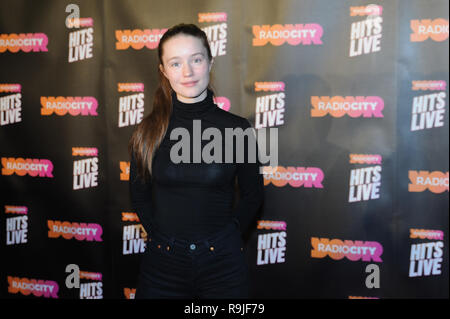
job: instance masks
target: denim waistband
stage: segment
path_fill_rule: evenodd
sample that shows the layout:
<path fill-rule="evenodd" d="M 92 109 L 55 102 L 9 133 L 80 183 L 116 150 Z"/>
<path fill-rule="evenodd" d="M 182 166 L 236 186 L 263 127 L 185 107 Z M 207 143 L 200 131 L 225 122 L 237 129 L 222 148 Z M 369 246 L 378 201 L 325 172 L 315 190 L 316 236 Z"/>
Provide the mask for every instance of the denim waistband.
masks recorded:
<path fill-rule="evenodd" d="M 154 229 L 150 231 L 149 238 L 150 240 L 154 240 L 168 244 L 172 246 L 176 246 L 189 249 L 187 250 L 195 250 L 197 246 L 198 247 L 209 247 L 227 237 L 234 232 L 239 231 L 239 223 L 237 219 L 233 218 L 223 229 L 208 237 L 202 239 L 198 239 L 192 240 L 180 238 L 166 234 L 154 228 Z M 194 249 L 191 247 L 195 247 Z"/>

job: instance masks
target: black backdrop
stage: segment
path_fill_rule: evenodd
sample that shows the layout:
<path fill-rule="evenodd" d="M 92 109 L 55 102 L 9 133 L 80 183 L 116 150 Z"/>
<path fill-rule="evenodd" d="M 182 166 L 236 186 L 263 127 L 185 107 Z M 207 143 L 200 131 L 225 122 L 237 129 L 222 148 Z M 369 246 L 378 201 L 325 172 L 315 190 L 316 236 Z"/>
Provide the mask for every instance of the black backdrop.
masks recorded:
<path fill-rule="evenodd" d="M 136 124 L 150 111 L 157 78 L 156 46 L 160 35 L 171 26 L 180 22 L 195 23 L 206 31 L 216 52 L 212 79 L 219 106 L 249 119 L 252 125 L 278 128 L 279 162 L 272 174 L 265 174 L 265 201 L 257 222 L 245 238 L 252 279 L 252 298 L 448 298 L 448 8 L 448 1 L 285 1 L 77 1 L 81 27 L 67 27 L 66 20 L 73 10 L 69 1 L 0 1 L 0 105 L 1 209 L 2 252 L 1 295 L 7 298 L 133 298 L 145 235 L 129 202 L 127 143 Z M 67 288 L 65 268 L 73 263 L 81 270 L 81 288 Z M 366 287 L 366 265 L 379 266 L 380 288 Z"/>

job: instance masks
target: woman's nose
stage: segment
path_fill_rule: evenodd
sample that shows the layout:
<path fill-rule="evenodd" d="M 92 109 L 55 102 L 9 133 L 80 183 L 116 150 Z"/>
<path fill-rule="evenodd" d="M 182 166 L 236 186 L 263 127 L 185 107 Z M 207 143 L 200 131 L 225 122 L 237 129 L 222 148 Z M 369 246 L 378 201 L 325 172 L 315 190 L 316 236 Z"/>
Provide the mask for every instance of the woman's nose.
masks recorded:
<path fill-rule="evenodd" d="M 183 74 L 184 76 L 188 76 L 192 75 L 192 70 L 190 65 L 188 64 L 190 63 L 187 63 L 183 64 Z"/>

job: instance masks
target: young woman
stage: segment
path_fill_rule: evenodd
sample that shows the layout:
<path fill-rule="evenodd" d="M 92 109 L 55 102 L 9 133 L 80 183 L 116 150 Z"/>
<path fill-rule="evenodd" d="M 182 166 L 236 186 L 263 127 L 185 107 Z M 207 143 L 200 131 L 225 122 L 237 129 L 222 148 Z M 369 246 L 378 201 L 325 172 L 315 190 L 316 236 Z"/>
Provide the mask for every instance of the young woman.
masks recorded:
<path fill-rule="evenodd" d="M 248 151 L 256 140 L 254 135 L 246 135 L 244 160 L 239 162 L 236 145 L 232 145 L 234 153 L 231 161 L 225 157 L 231 143 L 225 143 L 225 129 L 245 129 L 252 128 L 248 120 L 223 110 L 215 105 L 213 99 L 214 94 L 210 86 L 210 76 L 213 60 L 206 34 L 193 24 L 179 24 L 167 30 L 160 41 L 158 49 L 160 82 L 155 94 L 152 112 L 136 127 L 129 144 L 130 162 L 130 192 L 132 205 L 148 234 L 146 250 L 142 260 L 135 298 L 247 298 L 249 293 L 248 270 L 241 234 L 250 226 L 263 199 L 263 178 L 259 172 L 258 147 L 254 158 Z M 210 154 L 211 148 L 205 152 L 204 146 L 210 142 L 203 133 L 208 128 L 220 132 L 222 149 L 213 148 L 215 161 L 204 161 L 201 155 Z M 189 143 L 179 148 L 180 140 L 174 129 L 189 133 Z M 236 176 L 240 195 L 237 204 L 233 207 Z M 180 155 L 180 150 L 187 161 L 173 160 Z"/>

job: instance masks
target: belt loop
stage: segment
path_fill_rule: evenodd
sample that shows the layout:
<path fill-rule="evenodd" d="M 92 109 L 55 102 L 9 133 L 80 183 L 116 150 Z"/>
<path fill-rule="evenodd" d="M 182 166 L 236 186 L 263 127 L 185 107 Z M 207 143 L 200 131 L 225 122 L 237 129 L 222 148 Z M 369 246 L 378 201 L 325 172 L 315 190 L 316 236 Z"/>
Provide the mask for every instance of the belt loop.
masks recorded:
<path fill-rule="evenodd" d="M 208 240 L 204 240 L 204 245 L 205 243 L 206 247 L 210 252 L 210 253 L 214 254 L 215 252 L 215 248 Z"/>
<path fill-rule="evenodd" d="M 238 217 L 233 217 L 233 221 L 239 230 L 240 230 L 240 223 L 238 219 L 236 218 Z"/>
<path fill-rule="evenodd" d="M 173 252 L 175 244 L 174 246 L 174 244 L 175 238 L 173 237 L 169 237 L 167 241 L 167 246 L 163 248 L 165 249 L 167 253 Z"/>

